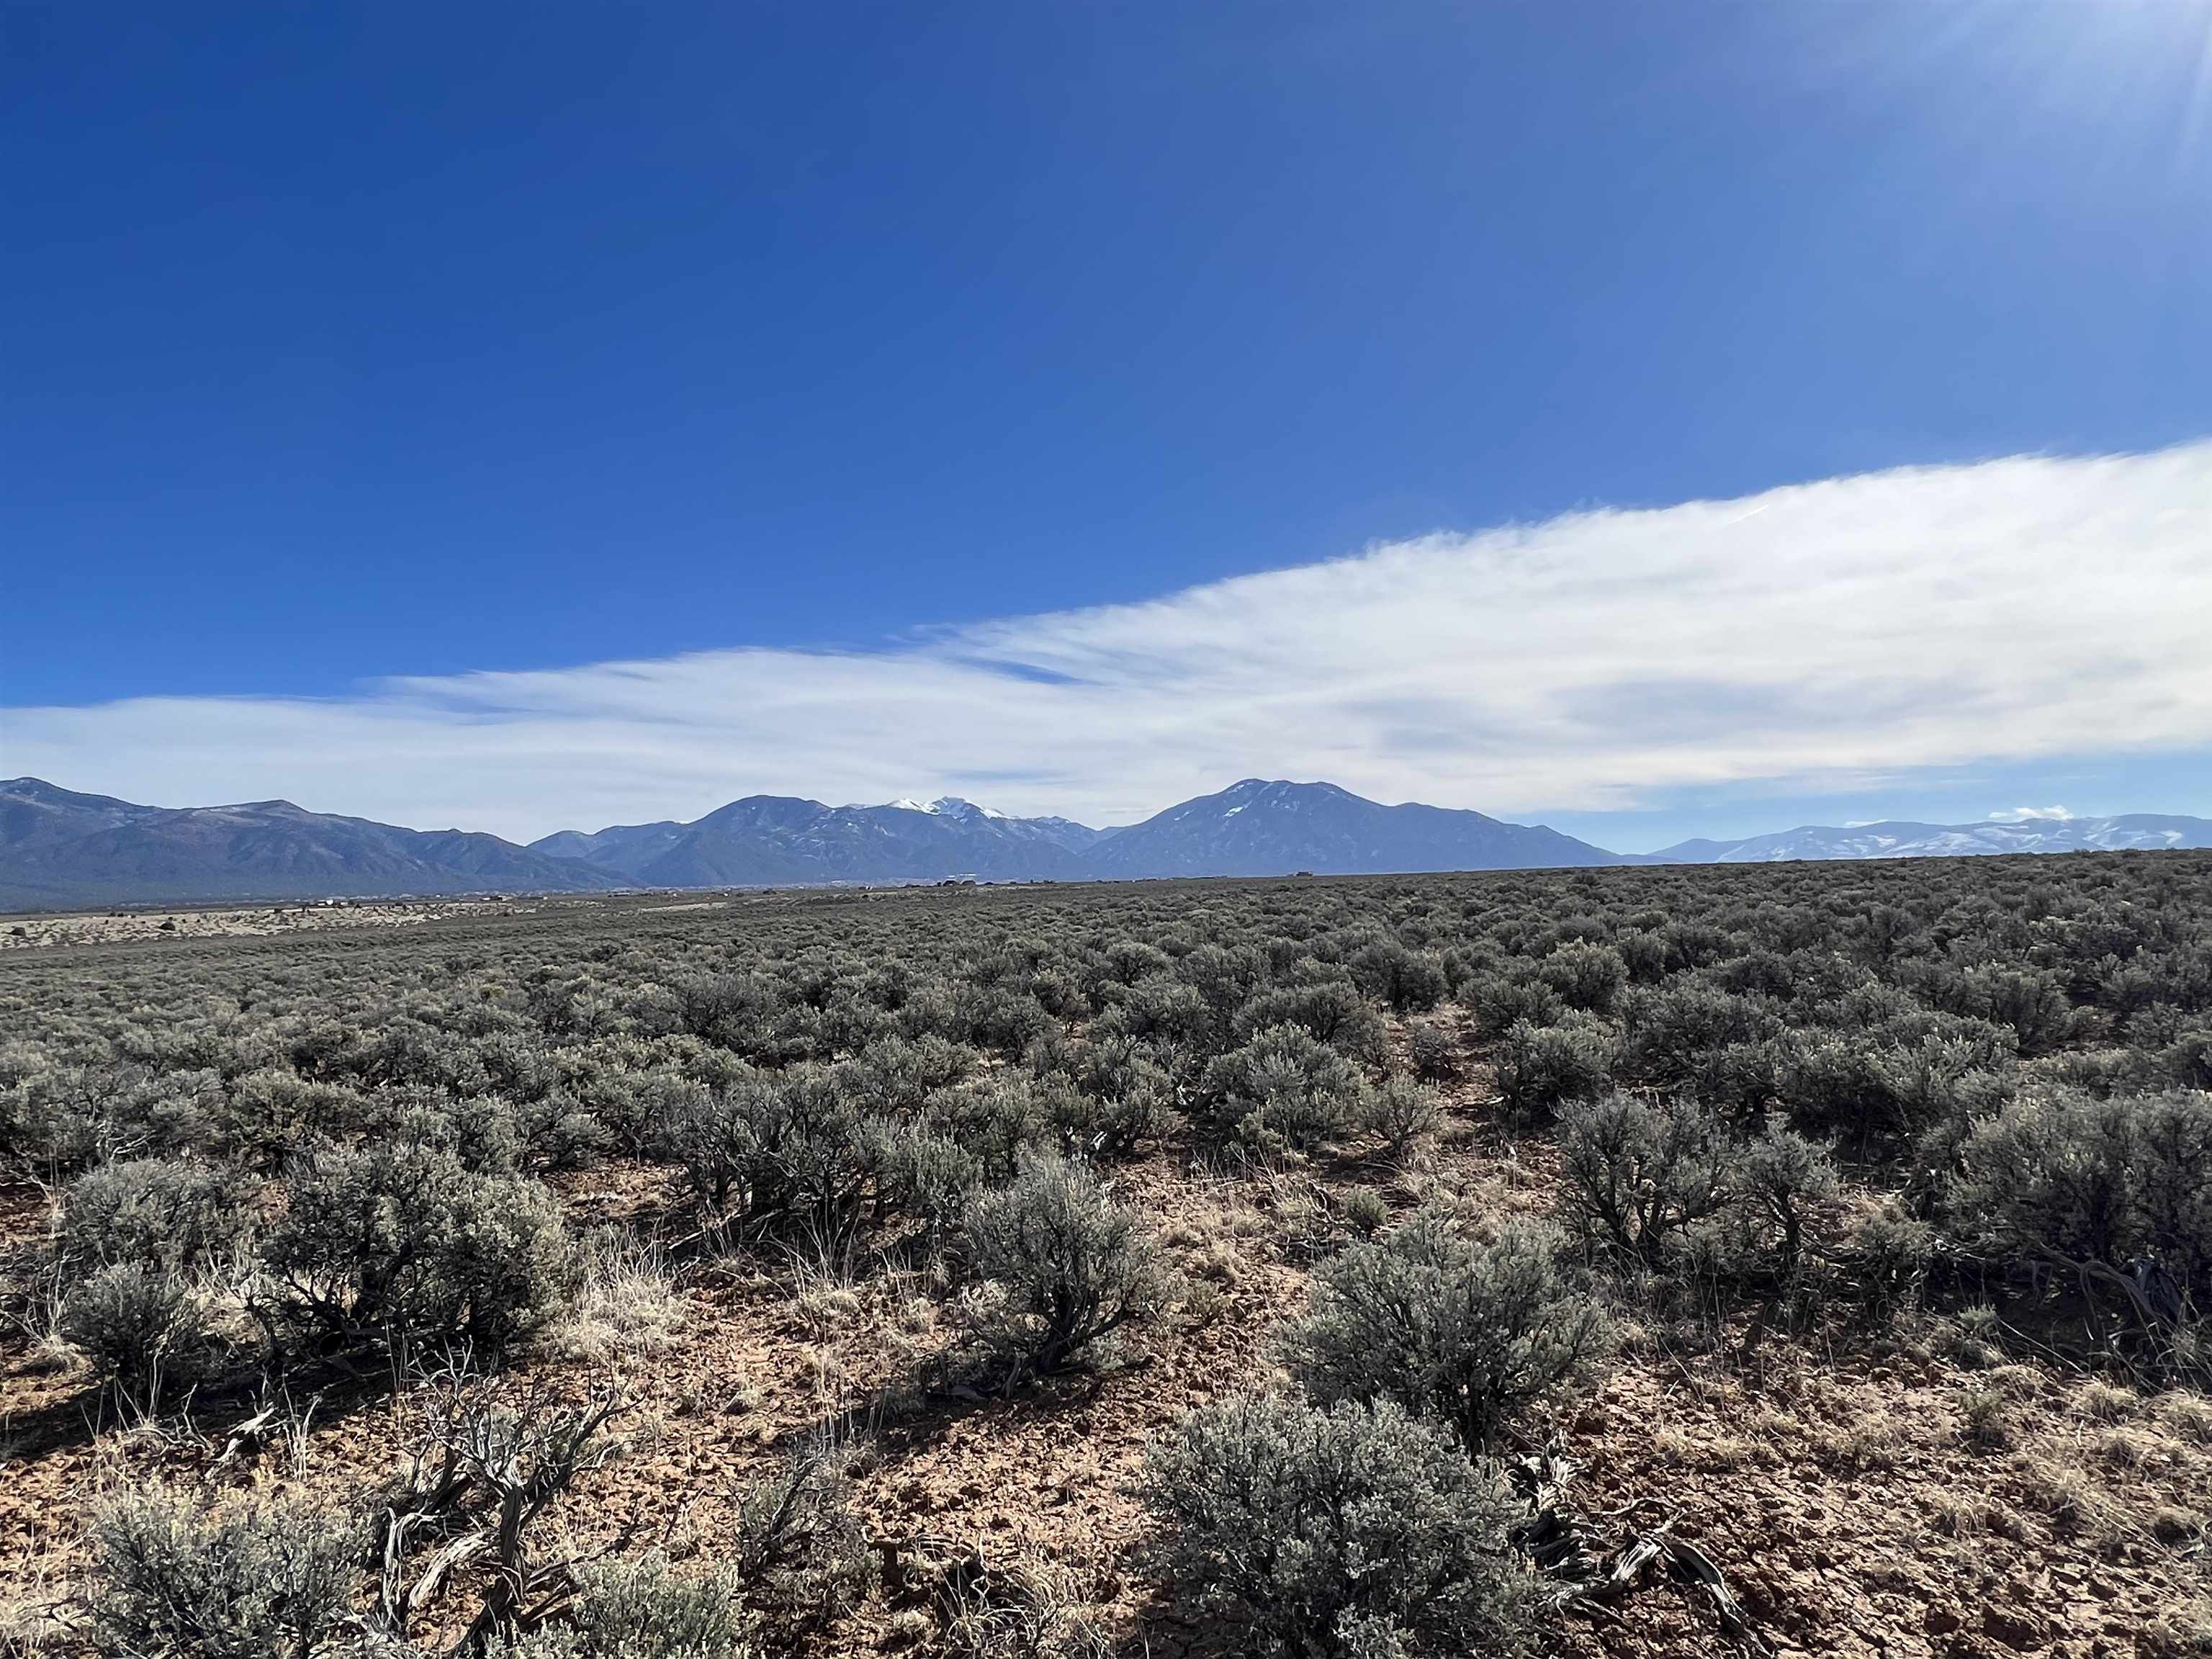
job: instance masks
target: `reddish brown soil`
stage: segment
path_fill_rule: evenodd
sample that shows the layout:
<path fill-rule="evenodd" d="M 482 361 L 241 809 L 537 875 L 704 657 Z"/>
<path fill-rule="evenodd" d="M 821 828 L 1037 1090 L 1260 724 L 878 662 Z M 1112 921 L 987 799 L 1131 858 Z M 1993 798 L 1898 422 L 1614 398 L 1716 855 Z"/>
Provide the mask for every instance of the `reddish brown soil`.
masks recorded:
<path fill-rule="evenodd" d="M 2061 1659 L 2183 1652 L 2212 1498 L 2212 1409 L 2193 1397 L 2136 1398 L 2031 1361 L 1962 1368 L 1927 1322 L 1899 1334 L 1769 1344 L 1748 1364 L 1722 1349 L 1686 1358 L 1633 1339 L 1607 1380 L 1559 1429 L 1559 1448 L 1588 1465 L 1571 1500 L 1590 1516 L 1648 1498 L 1720 1565 L 1759 1630 L 1780 1653 L 1982 1659 L 2027 1651 Z M 1056 1563 L 1112 1630 L 1162 1654 L 1201 1646 L 1159 1611 L 1134 1483 L 1146 1438 L 1190 1406 L 1270 1381 L 1269 1330 L 1304 1306 L 1307 1194 L 1372 1184 L 1397 1207 L 1452 1199 L 1472 1213 L 1549 1210 L 1553 1189 L 1540 1142 L 1516 1152 L 1489 1132 L 1462 1127 L 1412 1176 L 1358 1162 L 1271 1178 L 1215 1179 L 1157 1158 L 1116 1177 L 1122 1190 L 1158 1217 L 1170 1259 L 1210 1291 L 1167 1315 L 1103 1370 L 1007 1401 L 914 1399 L 883 1428 L 858 1473 L 858 1505 L 872 1540 L 945 1540 L 996 1560 Z M 684 1270 L 690 1322 L 673 1347 L 629 1368 L 624 1455 L 570 1494 L 550 1534 L 586 1556 L 617 1542 L 712 1559 L 728 1531 L 737 1491 L 819 1425 L 844 1421 L 889 1388 L 921 1382 L 952 1335 L 951 1312 L 918 1279 L 871 1262 L 844 1291 L 800 1297 L 780 1266 L 726 1260 Z M 430 1401 L 428 1389 L 331 1389 L 313 1413 L 301 1463 L 274 1444 L 215 1464 L 247 1401 L 204 1400 L 158 1431 L 100 1423 L 80 1376 L 45 1370 L 24 1332 L 9 1330 L 0 1352 L 0 1653 L 82 1651 L 69 1601 L 84 1588 L 86 1512 L 100 1494 L 158 1479 L 230 1487 L 296 1486 L 357 1502 L 404 1468 Z M 1571 1656 L 1680 1656 L 1729 1651 L 1709 1608 L 1662 1579 L 1617 1604 L 1617 1620 L 1567 1620 L 1558 1643 Z M 649 1213 L 669 1200 L 659 1171 L 597 1171 L 573 1183 L 568 1200 L 580 1221 Z M 910 1636 L 882 1596 L 840 1626 L 829 1651 L 872 1652 Z M 519 1366 L 506 1383 L 581 1396 L 592 1370 L 544 1358 Z M 2002 1395 L 2005 1444 L 1977 1447 L 1961 1415 L 1970 1389 Z M 19 1241 L 42 1225 L 43 1199 L 21 1188 L 0 1198 L 0 1224 Z M 465 1578 L 433 1613 L 452 1626 L 468 1600 Z"/>

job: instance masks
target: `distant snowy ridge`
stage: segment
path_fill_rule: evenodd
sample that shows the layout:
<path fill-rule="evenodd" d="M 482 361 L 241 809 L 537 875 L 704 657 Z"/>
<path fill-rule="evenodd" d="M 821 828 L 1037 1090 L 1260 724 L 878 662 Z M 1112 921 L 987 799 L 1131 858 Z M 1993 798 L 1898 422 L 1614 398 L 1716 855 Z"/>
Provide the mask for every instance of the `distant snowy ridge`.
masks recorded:
<path fill-rule="evenodd" d="M 2057 817 L 2046 816 L 1948 825 L 1893 821 L 1847 826 L 1811 826 L 1731 842 L 1695 841 L 1638 857 L 1638 862 L 1741 863 L 1875 858 L 1967 856 L 2212 848 L 2212 820 L 2171 815 L 2128 814 L 2106 817 Z"/>
<path fill-rule="evenodd" d="M 1250 778 L 1121 829 L 1097 830 L 1059 817 L 1017 818 L 955 796 L 837 807 L 793 797 L 747 796 L 697 818 L 557 833 L 522 848 L 487 835 L 410 830 L 308 811 L 282 801 L 166 810 L 68 791 L 28 778 L 0 783 L 0 908 L 230 898 L 660 888 L 900 884 L 970 878 L 986 882 L 1110 880 L 1157 878 L 1385 873 L 1668 863 L 1734 863 L 2212 848 L 2212 820 L 2147 814 L 2072 818 L 2049 809 L 1961 826 L 1893 822 L 1801 828 L 1735 841 L 1693 840 L 1651 854 L 1619 855 L 1550 829 L 1419 804 L 1382 805 L 1330 784 Z"/>

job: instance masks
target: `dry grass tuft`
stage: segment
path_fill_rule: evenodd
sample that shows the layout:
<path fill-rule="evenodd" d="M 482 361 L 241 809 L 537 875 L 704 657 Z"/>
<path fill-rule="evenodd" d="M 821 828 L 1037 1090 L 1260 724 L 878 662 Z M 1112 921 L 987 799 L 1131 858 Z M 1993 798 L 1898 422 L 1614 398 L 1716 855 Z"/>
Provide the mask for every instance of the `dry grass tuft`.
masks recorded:
<path fill-rule="evenodd" d="M 2006 1397 L 1997 1391 L 1987 1389 L 1969 1389 L 1962 1392 L 1959 1401 L 1964 1434 L 1969 1443 L 1981 1449 L 1992 1449 L 2004 1446 L 2012 1437 Z"/>
<path fill-rule="evenodd" d="M 586 1252 L 580 1282 L 568 1311 L 547 1331 L 543 1341 L 549 1352 L 564 1360 L 597 1365 L 617 1359 L 635 1360 L 667 1352 L 690 1325 L 690 1301 L 676 1288 L 673 1272 L 663 1251 L 653 1243 L 600 1240 Z"/>
<path fill-rule="evenodd" d="M 2100 1422 L 2118 1423 L 2135 1416 L 2142 1403 L 2133 1390 L 2093 1380 L 2074 1393 L 2073 1406 L 2082 1414 Z"/>
<path fill-rule="evenodd" d="M 2202 1446 L 2212 1446 L 2212 1401 L 2193 1393 L 2176 1392 L 2163 1396 L 2155 1403 L 2155 1414 L 2165 1427 L 2183 1440 Z"/>
<path fill-rule="evenodd" d="M 1987 1506 L 1977 1498 L 1949 1490 L 1938 1490 L 1929 1499 L 1930 1523 L 1935 1531 L 1949 1537 L 1964 1538 L 1978 1535 L 1989 1528 L 1990 1518 Z"/>

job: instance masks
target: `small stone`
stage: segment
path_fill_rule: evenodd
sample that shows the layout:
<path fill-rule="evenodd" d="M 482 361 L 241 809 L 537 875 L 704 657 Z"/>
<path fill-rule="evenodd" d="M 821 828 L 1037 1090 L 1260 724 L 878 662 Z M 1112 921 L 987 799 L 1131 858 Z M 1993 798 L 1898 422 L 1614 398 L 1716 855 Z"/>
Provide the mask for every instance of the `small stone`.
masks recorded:
<path fill-rule="evenodd" d="M 2050 1640 L 2049 1632 L 2031 1618 L 1993 1606 L 1985 1611 L 1983 1621 L 1983 1633 L 2002 1645 L 2018 1651 L 2032 1651 L 2047 1645 Z"/>

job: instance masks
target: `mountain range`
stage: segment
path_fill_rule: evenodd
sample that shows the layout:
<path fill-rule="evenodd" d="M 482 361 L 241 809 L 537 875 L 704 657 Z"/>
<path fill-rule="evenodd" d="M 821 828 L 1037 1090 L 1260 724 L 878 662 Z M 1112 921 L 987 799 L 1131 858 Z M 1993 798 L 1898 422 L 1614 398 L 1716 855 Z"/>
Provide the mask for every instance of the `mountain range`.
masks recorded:
<path fill-rule="evenodd" d="M 1061 818 L 1012 818 L 957 798 L 836 807 L 798 798 L 757 796 L 734 801 L 689 824 L 669 822 L 605 829 L 592 834 L 562 831 L 530 844 L 532 853 L 576 860 L 634 885 L 684 887 L 788 884 L 827 882 L 914 882 L 971 874 L 980 880 L 1081 879 L 1091 874 L 1084 854 L 1110 835 Z"/>
<path fill-rule="evenodd" d="M 2212 820 L 2173 815 L 2128 814 L 2111 817 L 2039 817 L 1947 825 L 1889 820 L 1842 827 L 1810 826 L 1736 841 L 1692 840 L 1650 854 L 1633 855 L 1633 861 L 1650 863 L 1736 863 L 1908 857 L 1936 857 L 2212 848 Z"/>
<path fill-rule="evenodd" d="M 488 834 L 449 830 L 418 831 L 352 817 L 311 812 L 284 800 L 168 810 L 64 790 L 33 778 L 0 782 L 0 908 L 26 908 L 150 901 L 478 892 L 495 890 L 586 890 L 620 884 L 586 866 L 538 854 Z"/>
<path fill-rule="evenodd" d="M 1097 830 L 1058 817 L 1012 818 L 958 798 L 838 806 L 798 798 L 754 795 L 696 819 L 558 832 L 525 847 L 480 832 L 416 830 L 308 811 L 282 800 L 196 808 L 150 807 L 23 778 L 0 783 L 0 908 L 311 897 L 944 881 L 1113 880 L 1172 877 L 1355 873 L 2212 847 L 2212 819 L 2148 815 L 1944 825 L 1899 823 L 1801 829 L 1738 841 L 1691 841 L 1651 854 L 1619 855 L 1547 828 L 1507 823 L 1471 811 L 1374 803 L 1330 784 L 1249 779 L 1124 828 Z"/>

